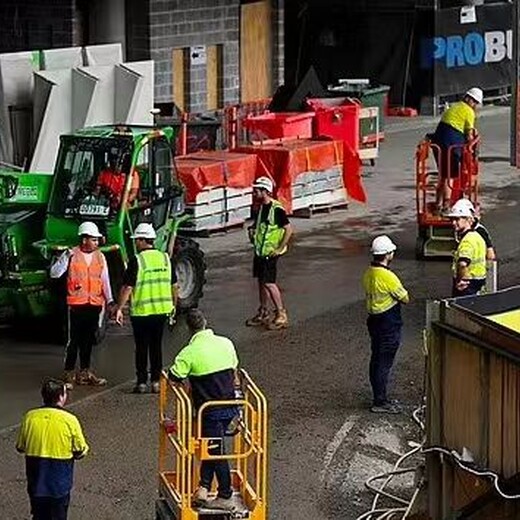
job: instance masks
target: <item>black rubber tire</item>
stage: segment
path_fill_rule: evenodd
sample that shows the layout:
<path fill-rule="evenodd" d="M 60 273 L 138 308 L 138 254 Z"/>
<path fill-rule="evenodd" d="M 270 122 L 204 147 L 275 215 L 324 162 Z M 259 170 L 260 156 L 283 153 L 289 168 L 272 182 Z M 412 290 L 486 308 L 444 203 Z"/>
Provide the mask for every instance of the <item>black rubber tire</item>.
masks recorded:
<path fill-rule="evenodd" d="M 176 271 L 179 289 L 178 298 L 178 311 L 184 311 L 198 307 L 199 301 L 203 296 L 203 288 L 206 281 L 206 272 L 207 266 L 204 258 L 204 254 L 197 242 L 192 239 L 184 237 L 176 237 L 174 252 L 172 259 L 172 266 Z"/>

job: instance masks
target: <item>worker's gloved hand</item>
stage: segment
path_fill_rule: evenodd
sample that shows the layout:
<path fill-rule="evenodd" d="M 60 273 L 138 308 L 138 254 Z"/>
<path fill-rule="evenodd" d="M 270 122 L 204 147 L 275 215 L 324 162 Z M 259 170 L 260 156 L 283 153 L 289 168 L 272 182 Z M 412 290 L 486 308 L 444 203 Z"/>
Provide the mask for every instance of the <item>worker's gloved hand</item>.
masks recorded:
<path fill-rule="evenodd" d="M 249 241 L 253 244 L 254 244 L 254 228 L 252 227 L 250 227 L 247 229 Z"/>
<path fill-rule="evenodd" d="M 176 317 L 176 310 L 175 307 L 171 313 L 170 313 L 168 317 L 167 324 L 168 328 L 170 331 L 173 330 L 177 322 Z"/>

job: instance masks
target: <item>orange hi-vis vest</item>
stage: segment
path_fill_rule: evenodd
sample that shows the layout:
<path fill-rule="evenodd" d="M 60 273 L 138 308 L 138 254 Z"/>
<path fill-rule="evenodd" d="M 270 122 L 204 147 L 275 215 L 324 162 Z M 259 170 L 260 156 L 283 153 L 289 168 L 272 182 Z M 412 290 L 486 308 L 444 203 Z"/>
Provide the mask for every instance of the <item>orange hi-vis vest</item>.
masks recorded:
<path fill-rule="evenodd" d="M 92 253 L 93 257 L 89 266 L 86 262 L 84 256 L 79 247 L 73 248 L 68 270 L 67 287 L 67 305 L 82 305 L 103 306 L 104 302 L 103 287 L 101 275 L 104 267 L 104 259 L 102 253 L 96 250 Z"/>

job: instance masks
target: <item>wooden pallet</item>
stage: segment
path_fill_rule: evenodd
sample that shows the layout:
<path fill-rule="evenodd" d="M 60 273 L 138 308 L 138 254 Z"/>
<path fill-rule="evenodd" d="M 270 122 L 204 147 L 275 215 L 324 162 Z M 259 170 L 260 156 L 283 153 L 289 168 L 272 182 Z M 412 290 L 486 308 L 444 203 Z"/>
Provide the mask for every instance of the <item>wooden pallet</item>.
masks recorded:
<path fill-rule="evenodd" d="M 329 214 L 336 210 L 348 209 L 348 201 L 342 201 L 334 203 L 326 204 L 320 204 L 312 205 L 306 208 L 297 209 L 293 212 L 292 217 L 301 218 L 311 218 L 314 216 L 322 214 Z"/>
<path fill-rule="evenodd" d="M 206 227 L 202 229 L 191 229 L 188 227 L 181 227 L 178 233 L 182 236 L 204 238 L 208 238 L 215 235 L 228 233 L 229 232 L 244 229 L 245 225 L 245 221 L 233 221 L 226 224 L 221 225 L 217 226 L 212 226 Z"/>

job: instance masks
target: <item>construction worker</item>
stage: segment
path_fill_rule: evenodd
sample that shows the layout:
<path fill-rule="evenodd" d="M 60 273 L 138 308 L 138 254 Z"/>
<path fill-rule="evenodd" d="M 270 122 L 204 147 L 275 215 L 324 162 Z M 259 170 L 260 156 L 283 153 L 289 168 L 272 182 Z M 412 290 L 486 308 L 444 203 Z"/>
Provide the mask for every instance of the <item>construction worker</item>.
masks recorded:
<path fill-rule="evenodd" d="M 452 190 L 452 179 L 459 177 L 463 145 L 477 136 L 475 125 L 476 113 L 476 106 L 483 104 L 483 92 L 480 88 L 472 87 L 465 93 L 462 100 L 453 104 L 444 112 L 432 138 L 432 142 L 438 146 L 440 150 L 434 149 L 435 156 L 439 171 L 439 180 L 437 188 L 436 202 L 438 210 L 445 213 L 450 209 Z"/>
<path fill-rule="evenodd" d="M 78 229 L 78 234 L 80 242 L 78 246 L 64 252 L 51 267 L 50 272 L 51 278 L 59 278 L 67 272 L 67 299 L 69 323 L 69 340 L 66 348 L 64 380 L 71 390 L 74 382 L 79 385 L 103 386 L 107 384 L 107 380 L 98 376 L 90 369 L 92 349 L 96 341 L 96 336 L 99 326 L 100 314 L 104 308 L 109 309 L 114 305 L 108 268 L 105 257 L 99 250 L 99 240 L 103 237 L 96 224 L 92 222 L 83 222 Z M 80 364 L 80 373 L 75 372 L 78 353 Z"/>
<path fill-rule="evenodd" d="M 253 198 L 260 206 L 253 226 L 248 229 L 250 240 L 254 247 L 253 276 L 257 279 L 260 305 L 257 314 L 246 321 L 246 326 L 265 326 L 271 330 L 286 328 L 288 324 L 288 315 L 282 299 L 281 291 L 276 283 L 278 258 L 287 251 L 287 246 L 292 235 L 293 230 L 282 204 L 273 198 L 273 182 L 267 177 L 260 177 L 253 183 Z M 274 306 L 275 314 L 274 320 L 268 307 L 270 301 Z"/>
<path fill-rule="evenodd" d="M 62 380 L 47 379 L 42 383 L 41 392 L 44 406 L 28 411 L 24 416 L 17 436 L 16 447 L 18 452 L 25 454 L 27 486 L 31 507 L 32 520 L 66 520 L 67 516 L 73 482 L 74 461 L 82 458 L 88 453 L 89 447 L 84 437 L 80 423 L 74 415 L 63 408 L 68 398 L 66 386 Z M 20 518 L 26 515 L 20 514 Z"/>
<path fill-rule="evenodd" d="M 118 163 L 116 155 L 110 155 L 107 165 L 99 174 L 94 192 L 96 196 L 103 195 L 107 196 L 113 209 L 119 208 L 124 192 L 127 176 L 123 170 L 122 166 Z M 132 174 L 130 191 L 127 200 L 127 205 L 130 207 L 138 195 L 140 184 L 139 173 L 134 169 Z"/>
<path fill-rule="evenodd" d="M 485 285 L 486 281 L 486 243 L 480 234 L 472 228 L 474 221 L 473 213 L 465 203 L 462 204 L 456 203 L 447 215 L 451 221 L 455 232 L 459 238 L 459 242 L 453 258 L 452 269 L 453 277 L 452 296 L 454 297 L 478 294 Z"/>
<path fill-rule="evenodd" d="M 484 240 L 486 244 L 486 261 L 496 261 L 496 254 L 492 240 L 489 232 L 486 227 L 482 224 L 477 211 L 475 207 L 469 199 L 463 198 L 458 200 L 453 207 L 467 206 L 472 213 L 473 217 L 472 229 L 478 232 Z"/>
<path fill-rule="evenodd" d="M 168 372 L 169 379 L 181 384 L 186 378 L 189 380 L 194 407 L 197 411 L 206 401 L 231 400 L 235 398 L 235 391 L 238 381 L 237 371 L 238 359 L 235 348 L 231 340 L 222 336 L 215 335 L 213 331 L 207 328 L 207 320 L 200 310 L 192 310 L 187 314 L 186 323 L 192 336 L 189 342 L 178 354 Z M 201 462 L 199 486 L 193 497 L 194 505 L 212 509 L 231 510 L 235 508 L 232 498 L 232 485 L 230 468 L 227 460 L 206 460 Z M 202 414 L 202 436 L 214 439 L 208 450 L 211 455 L 225 455 L 224 435 L 230 423 L 237 414 L 237 409 L 233 406 L 218 406 L 209 408 Z M 209 495 L 215 475 L 218 483 L 217 497 L 213 500 L 209 500 Z"/>
<path fill-rule="evenodd" d="M 369 375 L 373 393 L 373 403 L 370 411 L 377 413 L 388 413 L 393 414 L 401 412 L 399 406 L 387 398 L 387 388 L 389 376 L 397 351 L 401 343 L 402 320 L 401 315 L 401 304 L 409 303 L 409 296 L 398 277 L 390 270 L 389 266 L 393 259 L 397 247 L 388 236 L 383 235 L 375 238 L 372 243 L 371 250 L 373 257 L 371 265 L 364 274 L 362 282 L 366 297 L 366 305 L 368 313 L 367 326 L 371 341 L 371 356 L 369 368 Z"/>
<path fill-rule="evenodd" d="M 141 394 L 146 393 L 148 378 L 148 358 L 150 362 L 150 380 L 152 393 L 159 393 L 159 382 L 162 369 L 162 341 L 165 324 L 169 316 L 174 316 L 177 298 L 177 281 L 175 271 L 172 267 L 168 254 L 154 248 L 156 233 L 152 225 L 148 223 L 141 223 L 136 228 L 133 237 L 138 254 L 130 260 L 123 279 L 123 283 L 115 313 L 116 323 L 123 325 L 123 309 L 131 296 L 130 314 L 135 344 L 135 361 L 137 381 L 133 392 Z"/>

